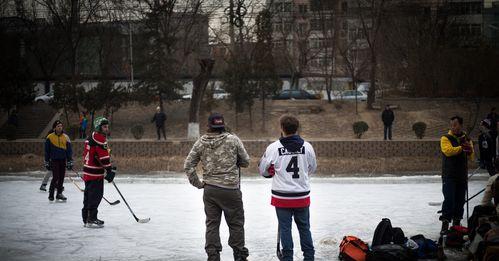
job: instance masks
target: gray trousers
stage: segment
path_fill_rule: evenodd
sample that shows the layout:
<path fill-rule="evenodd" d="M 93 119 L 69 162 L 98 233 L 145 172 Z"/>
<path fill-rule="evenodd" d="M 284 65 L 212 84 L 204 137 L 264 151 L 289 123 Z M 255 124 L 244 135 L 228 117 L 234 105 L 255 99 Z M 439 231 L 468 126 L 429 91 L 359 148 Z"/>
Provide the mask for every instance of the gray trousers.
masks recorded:
<path fill-rule="evenodd" d="M 206 217 L 206 231 L 205 240 L 206 238 L 205 250 L 208 256 L 208 261 L 219 261 L 222 248 L 220 240 L 219 229 L 221 221 L 221 215 L 223 214 L 229 228 L 229 232 L 230 234 L 228 242 L 229 246 L 233 249 L 234 260 L 241 261 L 246 260 L 247 256 L 249 255 L 248 250 L 245 246 L 244 227 L 244 212 L 242 198 L 242 192 L 238 189 L 225 189 L 209 185 L 205 185 L 203 198 Z"/>

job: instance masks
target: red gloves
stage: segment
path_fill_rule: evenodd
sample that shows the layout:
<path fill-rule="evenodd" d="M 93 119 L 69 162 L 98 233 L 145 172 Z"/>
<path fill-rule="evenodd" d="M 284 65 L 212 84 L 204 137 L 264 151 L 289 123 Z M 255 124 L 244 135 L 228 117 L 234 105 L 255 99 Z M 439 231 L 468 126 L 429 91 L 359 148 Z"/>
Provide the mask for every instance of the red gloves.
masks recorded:
<path fill-rule="evenodd" d="M 269 174 L 269 175 L 273 177 L 275 174 L 275 169 L 273 164 L 271 165 L 270 166 L 267 171 Z"/>

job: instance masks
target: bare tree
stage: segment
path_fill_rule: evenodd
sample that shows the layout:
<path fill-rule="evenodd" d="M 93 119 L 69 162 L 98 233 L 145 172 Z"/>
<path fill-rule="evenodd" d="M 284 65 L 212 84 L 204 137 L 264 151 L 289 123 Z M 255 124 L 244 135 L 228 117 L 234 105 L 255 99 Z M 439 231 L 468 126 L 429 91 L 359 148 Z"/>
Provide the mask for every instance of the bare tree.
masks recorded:
<path fill-rule="evenodd" d="M 360 23 L 362 33 L 368 48 L 370 57 L 370 75 L 369 73 L 370 81 L 370 87 L 368 93 L 367 106 L 370 110 L 375 100 L 377 71 L 379 51 L 379 45 L 383 19 L 385 19 L 388 0 L 356 0 L 356 8 L 355 12 Z"/>

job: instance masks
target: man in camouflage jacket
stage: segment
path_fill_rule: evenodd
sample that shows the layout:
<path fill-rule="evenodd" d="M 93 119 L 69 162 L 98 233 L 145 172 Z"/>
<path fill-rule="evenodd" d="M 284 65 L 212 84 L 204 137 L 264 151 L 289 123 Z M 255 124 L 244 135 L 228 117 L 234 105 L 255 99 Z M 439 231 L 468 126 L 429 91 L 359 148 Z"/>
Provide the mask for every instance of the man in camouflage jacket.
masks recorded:
<path fill-rule="evenodd" d="M 242 143 L 238 137 L 225 131 L 224 119 L 221 114 L 215 113 L 208 118 L 208 122 L 209 132 L 197 140 L 186 159 L 184 165 L 184 169 L 191 184 L 199 189 L 204 188 L 203 200 L 205 208 L 206 220 L 206 232 L 205 236 L 206 240 L 205 249 L 209 261 L 219 261 L 222 248 L 219 233 L 219 228 L 221 221 L 221 215 L 223 211 L 229 229 L 229 246 L 233 248 L 234 260 L 241 261 L 247 260 L 248 250 L 245 246 L 244 229 L 244 212 L 242 198 L 242 194 L 240 190 L 240 176 L 239 167 L 248 167 L 249 163 L 249 157 Z M 202 162 L 203 176 L 202 182 L 197 175 L 196 170 L 196 166 L 201 161 Z"/>

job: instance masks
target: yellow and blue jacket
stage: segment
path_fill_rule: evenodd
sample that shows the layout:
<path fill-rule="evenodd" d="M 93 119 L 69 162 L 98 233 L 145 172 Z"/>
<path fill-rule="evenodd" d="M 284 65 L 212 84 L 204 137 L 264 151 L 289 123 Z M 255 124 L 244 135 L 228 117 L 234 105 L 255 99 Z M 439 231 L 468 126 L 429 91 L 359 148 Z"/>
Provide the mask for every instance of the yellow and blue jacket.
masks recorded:
<path fill-rule="evenodd" d="M 67 135 L 63 133 L 61 135 L 57 135 L 54 131 L 47 136 L 45 143 L 45 161 L 56 160 L 63 160 L 72 161 L 72 148 L 71 144 L 70 139 Z"/>

